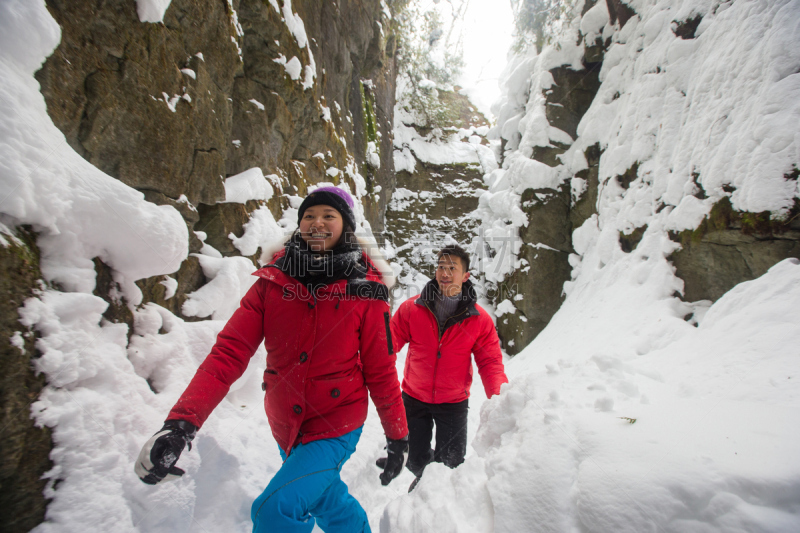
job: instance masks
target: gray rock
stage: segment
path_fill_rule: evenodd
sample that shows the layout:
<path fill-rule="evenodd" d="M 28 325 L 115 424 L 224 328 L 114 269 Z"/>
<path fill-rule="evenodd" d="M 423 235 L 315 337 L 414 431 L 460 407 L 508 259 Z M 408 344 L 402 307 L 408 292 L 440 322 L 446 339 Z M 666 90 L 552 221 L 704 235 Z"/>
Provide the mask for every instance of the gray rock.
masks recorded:
<path fill-rule="evenodd" d="M 37 335 L 20 324 L 18 310 L 27 298 L 32 297 L 40 282 L 39 253 L 35 243 L 35 235 L 29 229 L 18 228 L 15 232 L 16 241 L 7 234 L 2 235 L 10 244 L 0 248 L 0 357 L 0 426 L 2 433 L 0 440 L 0 509 L 0 531 L 28 531 L 43 521 L 47 502 L 43 493 L 47 482 L 42 475 L 53 467 L 49 457 L 52 446 L 50 428 L 36 428 L 30 416 L 30 404 L 36 400 L 45 383 L 44 375 L 35 376 L 30 359 L 36 355 L 35 343 Z M 13 336 L 22 340 L 23 350 L 9 342 Z"/>
<path fill-rule="evenodd" d="M 537 248 L 527 243 L 522 247 L 519 257 L 526 263 L 524 267 L 516 271 L 500 285 L 497 302 L 509 298 L 518 310 L 513 314 L 503 315 L 497 322 L 498 334 L 505 349 L 511 355 L 515 355 L 531 342 L 547 325 L 564 300 L 563 283 L 570 279 L 571 269 L 568 260 L 568 253 L 544 248 Z M 523 296 L 520 301 L 513 298 L 518 294 Z"/>
<path fill-rule="evenodd" d="M 251 213 L 258 209 L 263 202 L 250 200 L 246 204 L 232 203 L 221 203 L 211 206 L 201 205 L 199 211 L 200 220 L 196 225 L 196 230 L 205 232 L 208 236 L 205 242 L 215 248 L 224 256 L 234 256 L 241 255 L 229 237 L 230 233 L 240 238 L 244 233 L 243 226 L 249 220 Z M 250 258 L 255 262 L 260 254 L 255 254 L 257 256 Z"/>
<path fill-rule="evenodd" d="M 596 212 L 600 147 L 596 145 L 588 148 L 585 154 L 589 167 L 575 176 L 586 180 L 586 191 L 573 203 L 567 183 L 559 189 L 527 189 L 521 196 L 521 206 L 528 218 L 528 225 L 520 228 L 519 235 L 524 243 L 519 256 L 524 265 L 505 280 L 498 288 L 495 304 L 512 295 L 521 294 L 522 300 L 512 300 L 519 311 L 512 315 L 504 315 L 496 326 L 507 353 L 514 355 L 532 341 L 544 328 L 563 302 L 563 283 L 571 278 L 568 256 L 573 250 L 571 241 L 572 231 Z M 549 123 L 576 138 L 578 124 L 590 106 L 600 85 L 599 74 L 601 63 L 589 63 L 584 70 L 576 71 L 564 66 L 551 70 L 555 84 L 543 94 L 546 100 L 545 111 Z M 561 165 L 560 156 L 570 147 L 551 141 L 551 145 L 534 147 L 531 157 L 552 167 Z"/>
<path fill-rule="evenodd" d="M 590 106 L 600 86 L 599 75 L 602 63 L 591 63 L 581 70 L 574 70 L 565 66 L 558 67 L 550 71 L 553 77 L 554 85 L 549 89 L 545 91 L 546 101 L 545 109 L 546 117 L 551 126 L 558 128 L 569 134 L 572 139 L 576 139 L 578 123 Z"/>
<path fill-rule="evenodd" d="M 148 294 L 150 302 L 160 305 L 179 317 L 188 322 L 204 320 L 205 319 L 192 316 L 187 316 L 182 313 L 182 307 L 187 298 L 188 294 L 203 286 L 207 281 L 196 256 L 191 256 L 182 263 L 178 272 L 171 276 L 179 282 L 174 295 L 170 298 L 166 299 L 166 286 L 161 283 L 166 278 L 163 276 L 151 277 L 136 282 L 144 294 Z"/>
<path fill-rule="evenodd" d="M 98 7 L 89 2 L 67 2 L 51 0 L 47 7 L 63 30 L 61 44 L 37 74 L 52 120 L 64 133 L 71 146 L 98 168 L 137 189 L 158 191 L 175 200 L 184 193 L 192 203 L 213 203 L 225 197 L 222 182 L 225 172 L 224 162 L 231 119 L 231 105 L 227 98 L 238 63 L 236 47 L 230 40 L 232 28 L 223 3 L 180 0 L 172 3 L 166 14 L 164 24 L 139 23 L 135 3 L 122 0 L 110 0 Z M 184 67 L 195 71 L 196 80 L 181 72 Z M 176 96 L 172 112 L 167 104 Z M 202 51 L 205 61 L 194 55 Z"/>
<path fill-rule="evenodd" d="M 507 352 L 512 355 L 517 353 L 534 339 L 544 328 L 563 302 L 563 284 L 570 279 L 571 269 L 567 258 L 572 251 L 569 193 L 561 190 L 545 189 L 528 189 L 521 195 L 521 205 L 528 218 L 528 226 L 520 228 L 520 236 L 523 242 L 519 257 L 524 266 L 507 278 L 500 286 L 500 293 L 496 298 L 496 303 L 510 298 L 519 311 L 512 315 L 505 315 L 497 323 L 498 333 Z M 518 294 L 523 296 L 521 300 L 513 299 Z"/>
<path fill-rule="evenodd" d="M 227 255 L 238 255 L 227 235 L 240 235 L 253 207 L 218 204 L 224 197 L 223 178 L 254 167 L 279 176 L 275 195 L 267 204 L 277 219 L 288 205 L 287 194 L 306 195 L 309 185 L 322 181 L 347 182 L 354 191 L 355 182 L 343 172 L 333 178 L 325 173 L 331 166 L 343 171 L 352 161 L 367 182 L 364 212 L 375 231 L 381 231 L 387 202 L 394 185 L 391 130 L 395 88 L 394 37 L 379 0 L 330 2 L 295 0 L 292 8 L 303 20 L 309 43 L 302 48 L 271 4 L 257 0 L 233 0 L 241 31 L 236 30 L 227 3 L 172 0 L 162 24 L 140 23 L 134 1 L 110 0 L 101 3 L 49 0 L 46 5 L 62 29 L 62 42 L 37 74 L 52 119 L 76 151 L 106 173 L 143 192 L 150 202 L 177 207 L 187 222 L 192 253 L 202 246 L 193 231 L 206 231 L 209 243 Z M 311 89 L 292 79 L 276 59 L 297 57 L 305 68 L 314 57 L 317 77 Z M 364 163 L 369 139 L 380 145 L 381 166 L 375 170 Z M 159 283 L 142 282 L 145 302 L 159 301 Z M 179 286 L 192 287 L 197 279 L 191 268 L 177 271 Z M 178 200 L 183 194 L 198 212 Z M 322 105 L 330 109 L 330 121 L 323 116 Z"/>
<path fill-rule="evenodd" d="M 673 239 L 681 243 L 681 249 L 672 254 L 671 259 L 676 269 L 676 275 L 684 281 L 683 299 L 687 301 L 716 300 L 739 283 L 759 277 L 781 260 L 792 257 L 800 259 L 800 202 L 796 201 L 785 221 L 771 220 L 769 213 L 741 213 L 732 209 L 729 199 L 725 197 L 714 205 L 709 215 L 696 230 L 672 235 Z"/>
<path fill-rule="evenodd" d="M 472 241 L 479 223 L 469 215 L 478 207 L 478 196 L 485 187 L 482 179 L 483 171 L 479 166 L 467 165 L 433 165 L 417 161 L 415 174 L 404 171 L 397 173 L 397 188 L 403 188 L 416 193 L 415 197 L 390 204 L 386 214 L 386 226 L 391 229 L 384 234 L 392 243 L 395 248 L 399 248 L 398 257 L 409 269 L 421 272 L 429 277 L 433 276 L 433 256 L 447 235 L 466 246 Z"/>
<path fill-rule="evenodd" d="M 398 257 L 406 270 L 415 270 L 433 278 L 433 260 L 444 238 L 451 237 L 466 247 L 472 242 L 479 224 L 470 214 L 478 207 L 478 197 L 486 188 L 483 179 L 483 169 L 478 164 L 454 164 L 436 165 L 416 160 L 415 172 L 400 171 L 396 176 L 395 188 L 403 188 L 416 194 L 413 198 L 392 202 L 386 212 L 386 232 L 384 236 L 392 242 L 394 247 L 399 249 Z M 449 120 L 437 126 L 451 129 L 477 127 L 488 125 L 488 121 L 457 89 L 453 92 L 439 91 L 439 97 L 447 112 Z M 420 135 L 427 135 L 432 129 L 414 126 Z"/>
<path fill-rule="evenodd" d="M 573 228 L 578 228 L 595 213 L 597 212 L 597 206 L 599 179 L 598 175 L 599 171 L 599 163 L 602 152 L 598 143 L 589 147 L 584 154 L 587 160 L 588 168 L 577 173 L 575 177 L 585 180 L 586 185 L 586 189 L 579 198 L 574 199 L 570 211 L 570 221 Z"/>

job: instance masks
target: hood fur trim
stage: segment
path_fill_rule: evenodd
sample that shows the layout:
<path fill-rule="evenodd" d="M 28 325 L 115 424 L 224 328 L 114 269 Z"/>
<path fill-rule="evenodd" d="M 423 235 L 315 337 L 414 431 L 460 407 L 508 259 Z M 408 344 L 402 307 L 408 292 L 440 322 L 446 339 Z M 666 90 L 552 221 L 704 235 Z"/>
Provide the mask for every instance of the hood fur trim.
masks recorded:
<path fill-rule="evenodd" d="M 263 267 L 272 262 L 275 254 L 279 252 L 285 248 L 286 244 L 291 238 L 294 233 L 293 231 L 285 236 L 281 241 L 277 240 L 272 243 L 263 249 L 259 259 L 259 265 Z"/>
<path fill-rule="evenodd" d="M 396 279 L 394 272 L 388 262 L 384 257 L 382 252 L 372 235 L 356 235 L 356 239 L 363 252 L 365 252 L 375 267 L 381 274 L 383 283 L 390 289 L 395 285 Z"/>

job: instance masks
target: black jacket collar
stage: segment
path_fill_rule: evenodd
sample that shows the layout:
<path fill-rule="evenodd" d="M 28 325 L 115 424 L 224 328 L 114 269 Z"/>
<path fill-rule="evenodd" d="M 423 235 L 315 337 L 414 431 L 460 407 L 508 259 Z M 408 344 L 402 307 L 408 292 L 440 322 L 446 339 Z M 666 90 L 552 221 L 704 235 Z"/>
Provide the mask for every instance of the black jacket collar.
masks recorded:
<path fill-rule="evenodd" d="M 477 294 L 471 281 L 467 280 L 462 286 L 462 290 L 460 294 L 461 298 L 454 314 L 445 321 L 445 330 L 450 327 L 472 316 L 476 316 L 480 313 L 476 310 Z M 433 308 L 436 299 L 442 297 L 438 285 L 437 281 L 433 279 L 425 285 L 419 297 L 415 300 L 415 304 L 426 307 L 433 313 Z M 441 334 L 445 333 L 442 330 Z"/>

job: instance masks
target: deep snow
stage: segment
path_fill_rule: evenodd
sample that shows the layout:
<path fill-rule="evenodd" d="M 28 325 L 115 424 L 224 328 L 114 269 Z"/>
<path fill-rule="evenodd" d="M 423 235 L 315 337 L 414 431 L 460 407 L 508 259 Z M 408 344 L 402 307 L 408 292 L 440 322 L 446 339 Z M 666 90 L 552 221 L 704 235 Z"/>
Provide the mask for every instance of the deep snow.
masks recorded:
<path fill-rule="evenodd" d="M 420 532 L 615 531 L 800 531 L 800 460 L 796 452 L 800 408 L 800 261 L 785 260 L 761 278 L 737 286 L 717 302 L 682 303 L 672 295 L 682 287 L 665 257 L 675 246 L 665 231 L 696 225 L 728 183 L 737 187 L 732 200 L 738 209 L 784 211 L 798 195 L 797 183 L 782 178 L 800 158 L 797 124 L 800 110 L 800 3 L 795 0 L 629 2 L 640 15 L 618 31 L 597 11 L 580 27 L 614 39 L 603 68 L 601 93 L 581 123 L 577 140 L 544 126 L 541 90 L 549 84 L 547 68 L 581 59 L 574 34 L 542 53 L 513 58 L 498 112 L 498 130 L 508 141 L 504 166 L 489 173 L 479 213 L 487 230 L 502 238 L 526 222 L 517 204 L 525 186 L 562 183 L 585 164 L 579 151 L 598 141 L 604 148 L 600 180 L 641 161 L 639 177 L 626 192 L 610 186 L 600 191 L 599 214 L 576 231 L 573 280 L 565 285 L 567 300 L 544 332 L 506 367 L 511 381 L 499 396 L 485 402 L 479 381 L 472 390 L 468 460 L 455 471 L 433 464 L 415 491 L 406 495 L 411 473 L 382 488 L 373 461 L 382 452 L 383 434 L 373 409 L 356 452 L 342 475 L 367 511 L 374 531 Z M 49 119 L 33 73 L 58 42 L 60 32 L 41 1 L 7 0 L 0 4 L 0 221 L 6 226 L 31 223 L 40 233 L 43 274 L 63 290 L 44 289 L 20 310 L 23 323 L 40 332 L 38 366 L 50 383 L 31 410 L 36 422 L 54 428 L 47 521 L 34 531 L 250 531 L 249 505 L 281 463 L 263 413 L 260 374 L 266 358 L 262 348 L 179 462 L 188 472 L 180 481 L 153 487 L 142 484 L 132 471 L 140 446 L 157 430 L 253 277 L 242 259 L 221 259 L 208 245 L 202 254 L 203 267 L 212 282 L 189 300 L 197 315 L 215 319 L 188 324 L 152 303 L 137 310 L 134 334 L 128 346 L 125 326 L 102 321 L 105 302 L 94 296 L 93 256 L 112 266 L 127 300 L 138 303 L 134 279 L 174 272 L 187 253 L 185 225 L 175 209 L 147 204 L 141 195 L 94 168 L 73 152 Z M 291 231 L 291 212 L 278 222 L 262 210 L 237 246 L 251 251 Z M 544 169 L 528 160 L 531 147 L 550 139 L 573 144 L 561 167 Z M 704 15 L 696 40 L 682 42 L 670 31 L 670 22 L 697 13 Z M 628 255 L 618 247 L 618 231 L 650 225 L 637 249 Z M 501 277 L 515 267 L 515 257 L 507 255 L 485 268 Z M 710 201 L 696 199 L 690 174 L 696 170 Z M 169 2 L 152 0 L 138 6 L 165 6 Z M 698 327 L 682 320 L 693 311 Z"/>

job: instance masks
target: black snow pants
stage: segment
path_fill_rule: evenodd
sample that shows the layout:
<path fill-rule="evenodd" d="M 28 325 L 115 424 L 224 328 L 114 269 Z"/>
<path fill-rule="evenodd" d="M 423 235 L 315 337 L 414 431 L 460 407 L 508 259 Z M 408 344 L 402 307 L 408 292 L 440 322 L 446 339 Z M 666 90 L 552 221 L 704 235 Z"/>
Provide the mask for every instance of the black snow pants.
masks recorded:
<path fill-rule="evenodd" d="M 422 475 L 425 466 L 432 461 L 442 463 L 453 469 L 463 462 L 466 453 L 467 437 L 468 400 L 455 403 L 432 404 L 420 401 L 403 392 L 403 398 L 409 430 L 409 451 L 407 468 L 418 477 Z M 436 449 L 431 449 L 434 423 L 436 427 Z"/>

